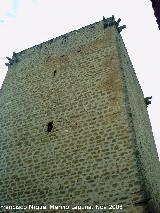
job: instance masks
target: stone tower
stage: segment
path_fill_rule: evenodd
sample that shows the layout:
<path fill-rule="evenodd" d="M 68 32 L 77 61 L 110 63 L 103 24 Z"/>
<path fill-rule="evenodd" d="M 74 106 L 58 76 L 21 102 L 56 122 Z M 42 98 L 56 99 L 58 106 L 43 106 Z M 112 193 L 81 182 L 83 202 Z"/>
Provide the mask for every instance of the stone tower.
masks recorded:
<path fill-rule="evenodd" d="M 8 58 L 8 71 L 0 93 L 0 146 L 1 150 L 0 161 L 0 202 L 2 211 L 10 208 L 9 212 L 15 212 L 14 207 L 17 212 L 36 212 L 39 207 L 45 212 L 77 212 L 81 208 L 81 212 L 111 212 L 122 212 L 127 213 L 160 212 L 160 171 L 159 162 L 144 97 L 120 33 L 125 26 L 119 26 L 120 18 L 116 22 L 113 15 L 111 18 L 105 18 L 101 21 L 43 43 L 18 53 L 14 53 L 12 59 Z"/>

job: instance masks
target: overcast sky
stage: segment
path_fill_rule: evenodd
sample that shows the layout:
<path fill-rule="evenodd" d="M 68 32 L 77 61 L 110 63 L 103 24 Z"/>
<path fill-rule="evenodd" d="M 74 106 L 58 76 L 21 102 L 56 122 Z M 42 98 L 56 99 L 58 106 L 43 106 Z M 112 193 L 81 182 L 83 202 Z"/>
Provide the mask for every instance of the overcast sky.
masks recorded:
<path fill-rule="evenodd" d="M 152 104 L 148 106 L 148 109 L 152 125 L 154 137 L 159 155 L 160 157 L 160 94 L 160 83 L 159 81 L 160 73 L 159 67 L 160 35 L 150 0 L 136 0 L 132 1 L 126 0 L 0 0 L 0 86 L 1 86 L 7 71 L 7 67 L 3 64 L 7 63 L 6 56 L 12 57 L 12 52 L 18 52 L 35 45 L 71 31 L 101 20 L 103 16 L 108 17 L 114 14 L 116 19 L 121 18 L 121 25 L 125 24 L 128 27 L 122 31 L 122 35 L 135 70 L 142 88 L 145 97 L 148 96 L 153 96 Z"/>

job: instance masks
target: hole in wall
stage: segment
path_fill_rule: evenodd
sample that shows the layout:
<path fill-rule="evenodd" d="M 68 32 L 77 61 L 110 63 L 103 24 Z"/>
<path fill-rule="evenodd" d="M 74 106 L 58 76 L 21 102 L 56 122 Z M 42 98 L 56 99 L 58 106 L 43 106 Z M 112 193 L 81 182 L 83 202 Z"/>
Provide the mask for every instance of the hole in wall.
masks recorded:
<path fill-rule="evenodd" d="M 54 77 L 56 75 L 57 71 L 55 69 L 54 72 Z"/>
<path fill-rule="evenodd" d="M 52 132 L 54 130 L 53 121 L 52 121 L 48 123 L 47 126 L 47 132 Z"/>

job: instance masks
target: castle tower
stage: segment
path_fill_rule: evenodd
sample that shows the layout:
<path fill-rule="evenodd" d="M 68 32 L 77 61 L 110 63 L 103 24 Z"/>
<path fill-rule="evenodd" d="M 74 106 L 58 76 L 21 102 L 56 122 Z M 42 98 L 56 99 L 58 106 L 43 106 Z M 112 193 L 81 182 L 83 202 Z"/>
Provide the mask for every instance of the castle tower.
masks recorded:
<path fill-rule="evenodd" d="M 78 212 L 72 207 L 87 208 L 80 212 L 109 212 L 109 208 L 114 212 L 136 213 L 149 212 L 160 212 L 160 171 L 159 162 L 144 97 L 120 33 L 125 26 L 119 26 L 120 19 L 116 22 L 113 16 L 93 24 L 30 48 L 18 53 L 14 53 L 12 59 L 8 58 L 8 71 L 0 93 L 0 145 L 1 149 L 0 162 L 0 199 L 1 209 L 9 208 L 12 213 L 12 206 L 19 206 L 18 212 L 37 212 L 35 208 L 42 208 L 46 212 L 54 212 L 54 209 L 58 208 L 57 212 Z"/>

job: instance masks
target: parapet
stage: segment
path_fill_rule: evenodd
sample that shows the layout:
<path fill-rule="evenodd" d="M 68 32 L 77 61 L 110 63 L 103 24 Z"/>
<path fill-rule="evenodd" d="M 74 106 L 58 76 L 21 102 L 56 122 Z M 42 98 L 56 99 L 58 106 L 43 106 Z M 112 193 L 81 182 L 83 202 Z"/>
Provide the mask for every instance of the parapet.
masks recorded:
<path fill-rule="evenodd" d="M 14 52 L 12 58 L 6 57 L 8 59 L 9 63 L 5 63 L 5 65 L 9 67 L 17 63 L 25 56 L 29 55 L 33 53 L 42 51 L 42 49 L 47 49 L 48 53 L 54 55 L 54 52 L 60 56 L 66 53 L 67 49 L 65 45 L 68 43 L 68 47 L 71 49 L 75 47 L 76 43 L 80 45 L 85 45 L 87 41 L 88 43 L 95 39 L 98 33 L 100 35 L 102 34 L 102 30 L 106 30 L 111 27 L 115 27 L 119 33 L 126 27 L 125 25 L 121 26 L 119 26 L 119 24 L 121 20 L 120 17 L 116 22 L 114 16 L 107 18 L 106 19 L 103 15 L 103 20 L 94 23 L 73 31 L 57 37 L 49 40 L 40 44 L 34 46 L 17 53 Z M 79 38 L 79 35 L 81 35 L 81 38 Z M 82 38 L 82 34 L 84 38 L 83 40 Z M 61 48 L 58 47 L 61 46 Z"/>

